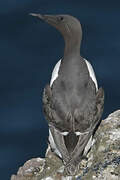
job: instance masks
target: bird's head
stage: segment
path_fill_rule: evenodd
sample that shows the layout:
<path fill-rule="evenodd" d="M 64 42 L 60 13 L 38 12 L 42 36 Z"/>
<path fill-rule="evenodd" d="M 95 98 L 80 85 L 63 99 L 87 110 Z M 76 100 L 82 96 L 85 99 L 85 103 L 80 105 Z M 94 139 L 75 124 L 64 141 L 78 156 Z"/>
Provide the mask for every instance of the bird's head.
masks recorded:
<path fill-rule="evenodd" d="M 73 35 L 77 35 L 75 36 L 79 35 L 80 39 L 82 36 L 82 31 L 81 26 L 79 20 L 74 17 L 70 15 L 44 15 L 32 13 L 29 14 L 33 16 L 34 16 L 44 21 L 53 26 L 61 32 L 64 38 L 69 38 L 73 36 Z"/>

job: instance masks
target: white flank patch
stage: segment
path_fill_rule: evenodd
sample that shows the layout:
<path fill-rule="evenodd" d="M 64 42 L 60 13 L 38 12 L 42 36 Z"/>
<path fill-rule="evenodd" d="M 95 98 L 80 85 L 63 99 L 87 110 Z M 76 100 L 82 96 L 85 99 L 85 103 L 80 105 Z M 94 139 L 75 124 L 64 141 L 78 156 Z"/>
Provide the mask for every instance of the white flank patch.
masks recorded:
<path fill-rule="evenodd" d="M 60 59 L 55 66 L 53 70 L 50 83 L 50 87 L 51 87 L 53 83 L 58 76 L 58 72 L 60 67 L 61 61 L 61 59 Z"/>
<path fill-rule="evenodd" d="M 89 150 L 93 144 L 92 140 L 93 142 L 92 136 L 91 136 L 84 150 L 84 155 L 88 155 L 87 154 Z"/>
<path fill-rule="evenodd" d="M 98 86 L 96 78 L 95 73 L 92 66 L 89 61 L 88 61 L 85 59 L 84 59 L 87 65 L 90 76 L 95 84 L 96 88 L 96 91 L 98 91 Z"/>
<path fill-rule="evenodd" d="M 62 158 L 61 154 L 57 148 L 55 143 L 51 132 L 49 128 L 49 139 L 50 145 L 56 154 L 61 158 Z"/>

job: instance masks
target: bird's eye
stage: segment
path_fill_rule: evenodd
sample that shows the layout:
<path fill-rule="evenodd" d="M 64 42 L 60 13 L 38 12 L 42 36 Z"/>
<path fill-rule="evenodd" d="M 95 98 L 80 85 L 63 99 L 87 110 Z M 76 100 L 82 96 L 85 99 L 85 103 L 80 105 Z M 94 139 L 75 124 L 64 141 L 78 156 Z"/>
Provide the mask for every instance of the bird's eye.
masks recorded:
<path fill-rule="evenodd" d="M 60 17 L 61 22 L 64 18 L 62 17 Z"/>
<path fill-rule="evenodd" d="M 64 19 L 63 15 L 62 17 L 61 15 L 58 19 L 60 20 L 58 21 L 63 21 Z"/>

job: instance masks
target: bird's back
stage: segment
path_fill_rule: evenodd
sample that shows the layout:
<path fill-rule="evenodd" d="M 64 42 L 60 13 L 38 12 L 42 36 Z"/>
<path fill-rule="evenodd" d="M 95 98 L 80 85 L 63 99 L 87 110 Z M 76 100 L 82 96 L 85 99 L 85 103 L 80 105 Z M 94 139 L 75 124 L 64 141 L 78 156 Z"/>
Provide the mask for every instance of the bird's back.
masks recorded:
<path fill-rule="evenodd" d="M 73 174 L 76 170 L 76 168 L 80 162 L 83 156 L 86 155 L 92 145 L 92 139 L 96 130 L 99 125 L 101 121 L 100 119 L 103 111 L 104 99 L 104 92 L 102 88 L 97 89 L 97 82 L 91 65 L 83 59 L 78 59 L 74 65 L 74 62 L 67 63 L 61 60 L 57 64 L 53 72 L 52 77 L 50 84 L 45 87 L 43 95 L 43 107 L 46 118 L 48 121 L 50 134 L 49 135 L 50 146 L 57 155 L 63 159 L 66 165 L 65 168 L 68 174 Z"/>
<path fill-rule="evenodd" d="M 85 59 L 79 58 L 81 59 L 72 59 L 71 61 L 61 62 L 61 65 L 59 70 L 57 79 L 53 82 L 52 87 L 52 92 L 54 95 L 52 99 L 53 106 L 58 116 L 59 121 L 55 124 L 63 130 L 68 131 L 78 131 L 78 130 L 82 132 L 88 128 L 90 123 L 90 119 L 88 118 L 88 114 L 92 114 L 93 110 L 95 107 L 95 100 L 96 92 L 94 83 L 91 78 L 88 71 L 87 66 L 84 60 Z M 86 115 L 86 125 L 83 123 L 85 127 L 83 127 L 82 122 L 84 122 L 84 119 Z M 77 122 L 78 120 L 79 118 L 79 122 Z M 78 116 L 80 117 L 75 117 Z M 70 121 L 69 123 L 67 122 Z"/>

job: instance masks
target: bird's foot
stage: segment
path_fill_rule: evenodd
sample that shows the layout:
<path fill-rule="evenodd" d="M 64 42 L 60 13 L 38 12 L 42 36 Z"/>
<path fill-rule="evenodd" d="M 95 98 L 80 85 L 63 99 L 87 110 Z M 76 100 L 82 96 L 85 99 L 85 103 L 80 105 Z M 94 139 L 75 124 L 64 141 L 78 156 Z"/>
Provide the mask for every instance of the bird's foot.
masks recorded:
<path fill-rule="evenodd" d="M 66 164 L 65 169 L 65 173 L 68 175 L 73 175 L 71 176 L 75 175 L 78 170 L 78 168 L 80 167 L 76 166 L 70 162 L 71 163 Z"/>
<path fill-rule="evenodd" d="M 84 155 L 82 158 L 84 160 L 88 161 L 88 157 Z"/>

